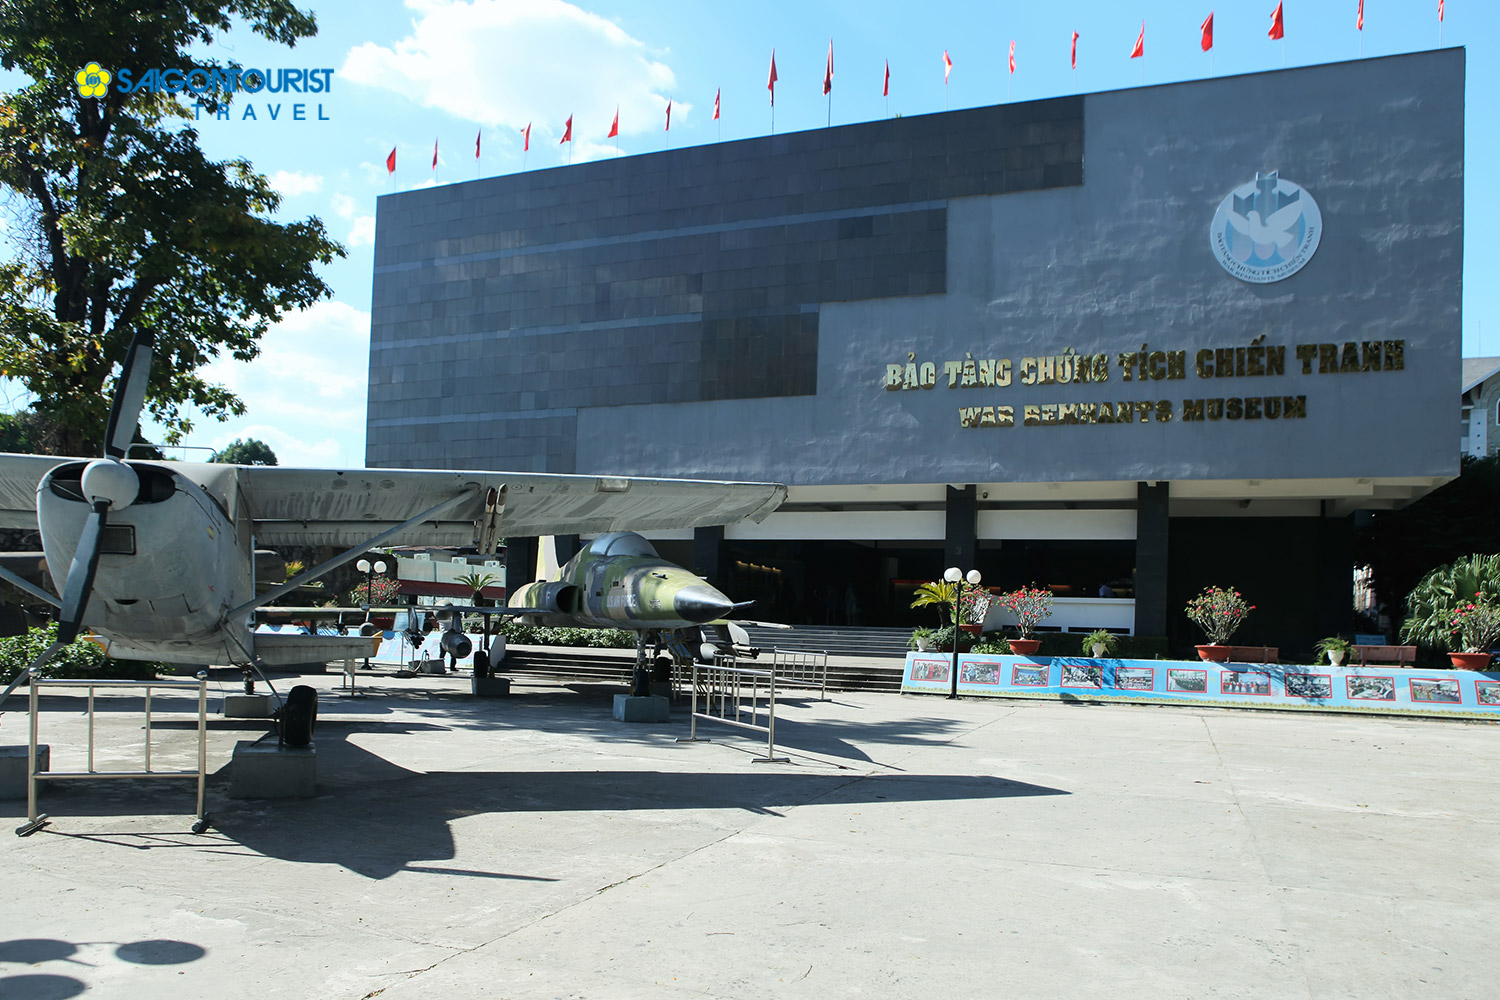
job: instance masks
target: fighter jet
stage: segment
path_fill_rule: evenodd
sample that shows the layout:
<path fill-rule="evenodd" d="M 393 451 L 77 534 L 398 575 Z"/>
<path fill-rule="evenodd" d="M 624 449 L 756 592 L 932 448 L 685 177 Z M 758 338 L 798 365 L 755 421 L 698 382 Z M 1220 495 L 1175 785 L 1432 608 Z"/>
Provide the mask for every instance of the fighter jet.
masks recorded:
<path fill-rule="evenodd" d="M 692 628 L 731 617 L 750 607 L 754 602 L 735 603 L 702 578 L 660 557 L 649 541 L 636 532 L 609 532 L 596 537 L 562 568 L 556 581 L 534 581 L 512 591 L 505 609 L 472 609 L 511 616 L 527 625 L 623 629 L 637 632 L 637 659 L 632 694 L 650 694 L 650 674 L 646 666 L 646 647 L 654 641 L 660 644 L 666 632 Z"/>
<path fill-rule="evenodd" d="M 378 546 L 393 544 L 462 545 L 493 553 L 502 536 L 615 532 L 627 527 L 645 530 L 727 524 L 747 517 L 759 521 L 781 504 L 787 488 L 772 484 L 477 471 L 337 470 L 127 460 L 126 455 L 144 403 L 152 349 L 152 336 L 142 331 L 132 344 L 117 382 L 101 459 L 0 454 L 0 527 L 38 530 L 51 576 L 66 583 L 57 597 L 0 565 L 0 578 L 59 609 L 59 639 L 33 667 L 89 629 L 112 656 L 201 665 L 254 666 L 371 655 L 373 637 L 255 634 L 254 611 Z M 258 546 L 331 545 L 346 551 L 267 591 L 256 588 L 254 555 Z M 697 615 L 722 599 L 708 587 L 683 598 Z"/>

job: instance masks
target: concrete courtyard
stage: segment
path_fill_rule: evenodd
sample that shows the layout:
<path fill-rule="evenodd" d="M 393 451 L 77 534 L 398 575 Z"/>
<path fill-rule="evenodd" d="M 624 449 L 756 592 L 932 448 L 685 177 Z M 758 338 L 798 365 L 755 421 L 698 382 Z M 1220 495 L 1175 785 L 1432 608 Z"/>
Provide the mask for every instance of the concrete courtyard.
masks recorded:
<path fill-rule="evenodd" d="M 1477 998 L 1496 996 L 1500 792 L 1493 725 L 1241 711 L 976 701 L 874 694 L 792 695 L 778 709 L 778 740 L 791 763 L 755 763 L 765 743 L 727 726 L 699 725 L 713 743 L 676 743 L 689 727 L 683 703 L 665 724 L 627 725 L 610 718 L 612 687 L 521 683 L 507 700 L 470 699 L 467 677 L 373 678 L 363 699 L 340 698 L 333 674 L 303 678 L 320 689 L 317 797 L 284 801 L 228 799 L 228 767 L 234 741 L 260 737 L 264 724 L 219 718 L 209 725 L 211 831 L 193 836 L 190 780 L 55 782 L 42 795 L 52 825 L 25 839 L 8 832 L 25 819 L 25 800 L 0 801 L 8 825 L 0 839 L 0 996 L 10 1000 L 71 997 L 360 998 L 912 997 Z M 56 769 L 84 766 L 82 697 L 52 697 L 40 720 Z M 196 737 L 188 700 L 160 697 L 156 709 L 155 767 L 191 766 Z M 120 697 L 101 699 L 100 767 L 138 763 L 141 719 Z M 0 720 L 0 744 L 25 742 L 24 700 Z"/>

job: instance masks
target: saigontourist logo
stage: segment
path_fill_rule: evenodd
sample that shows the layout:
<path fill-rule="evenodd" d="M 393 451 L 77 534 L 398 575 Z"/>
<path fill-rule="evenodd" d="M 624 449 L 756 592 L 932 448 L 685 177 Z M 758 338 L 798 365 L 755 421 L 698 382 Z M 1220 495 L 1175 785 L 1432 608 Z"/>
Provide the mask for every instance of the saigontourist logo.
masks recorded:
<path fill-rule="evenodd" d="M 252 94 L 299 95 L 331 92 L 333 68 L 256 68 L 228 67 L 150 68 L 143 70 L 120 66 L 113 74 L 95 62 L 91 62 L 74 74 L 80 96 L 87 98 L 104 97 L 112 87 L 119 94 L 151 93 L 207 95 Z M 280 120 L 284 112 L 290 120 L 330 120 L 322 103 L 317 103 L 315 118 L 310 116 L 308 103 L 297 102 L 286 106 L 279 102 L 266 101 L 262 105 L 251 102 L 239 107 L 233 116 L 228 105 L 221 104 L 210 116 L 220 120 L 259 120 L 263 116 L 270 120 Z M 194 118 L 208 110 L 200 100 L 194 103 Z"/>
<path fill-rule="evenodd" d="M 1251 283 L 1270 283 L 1290 277 L 1303 267 L 1314 254 L 1320 242 L 1322 226 L 1320 209 L 1308 191 L 1273 172 L 1266 174 L 1257 173 L 1256 178 L 1232 190 L 1219 205 L 1210 228 L 1210 242 L 1213 253 L 1223 268 L 1236 278 Z"/>
<path fill-rule="evenodd" d="M 108 85 L 112 78 L 110 73 L 102 68 L 97 62 L 91 62 L 75 74 L 75 80 L 81 97 L 103 97 L 107 91 Z"/>

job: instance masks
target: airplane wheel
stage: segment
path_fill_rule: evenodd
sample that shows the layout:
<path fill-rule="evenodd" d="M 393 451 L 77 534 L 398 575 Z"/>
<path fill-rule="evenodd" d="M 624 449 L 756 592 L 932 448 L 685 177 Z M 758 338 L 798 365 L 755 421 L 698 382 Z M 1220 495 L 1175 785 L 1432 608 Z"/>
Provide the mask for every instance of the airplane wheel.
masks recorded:
<path fill-rule="evenodd" d="M 488 678 L 491 672 L 488 653 L 481 649 L 474 652 L 472 661 L 474 678 Z"/>
<path fill-rule="evenodd" d="M 191 832 L 195 834 L 202 834 L 210 828 L 210 819 L 207 815 L 195 822 L 191 828 Z"/>
<path fill-rule="evenodd" d="M 309 745 L 316 724 L 317 708 L 317 692 L 312 686 L 298 685 L 291 689 L 278 716 L 278 733 L 280 741 L 287 746 L 302 747 Z"/>

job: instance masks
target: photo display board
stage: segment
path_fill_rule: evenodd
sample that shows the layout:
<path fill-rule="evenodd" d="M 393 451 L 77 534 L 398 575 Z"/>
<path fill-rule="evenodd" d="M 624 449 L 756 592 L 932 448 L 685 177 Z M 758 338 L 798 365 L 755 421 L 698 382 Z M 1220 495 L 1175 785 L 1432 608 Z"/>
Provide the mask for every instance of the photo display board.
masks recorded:
<path fill-rule="evenodd" d="M 1062 700 L 1071 698 L 1287 709 L 1481 717 L 1500 717 L 1500 674 L 1469 671 L 1231 663 L 1196 661 L 1134 660 L 959 654 L 958 694 L 965 696 L 1034 697 Z M 901 692 L 947 694 L 951 691 L 952 655 L 915 651 L 907 654 Z"/>

